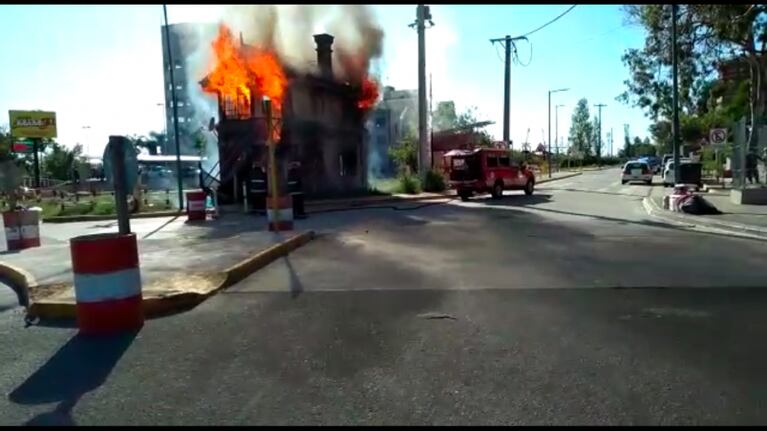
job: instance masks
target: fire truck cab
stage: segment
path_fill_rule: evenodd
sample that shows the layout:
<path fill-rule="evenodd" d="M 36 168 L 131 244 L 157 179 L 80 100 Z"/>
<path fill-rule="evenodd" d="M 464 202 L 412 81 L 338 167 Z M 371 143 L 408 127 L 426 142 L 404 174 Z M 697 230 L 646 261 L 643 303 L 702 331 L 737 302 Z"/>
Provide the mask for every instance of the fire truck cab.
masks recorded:
<path fill-rule="evenodd" d="M 513 159 L 509 150 L 494 148 L 481 148 L 469 150 L 451 150 L 443 156 L 444 165 L 447 171 L 450 188 L 455 189 L 462 200 L 466 201 L 474 194 L 490 193 L 494 199 L 501 199 L 504 190 L 524 190 L 526 195 L 532 195 L 534 190 L 535 178 L 533 171 L 523 162 Z"/>

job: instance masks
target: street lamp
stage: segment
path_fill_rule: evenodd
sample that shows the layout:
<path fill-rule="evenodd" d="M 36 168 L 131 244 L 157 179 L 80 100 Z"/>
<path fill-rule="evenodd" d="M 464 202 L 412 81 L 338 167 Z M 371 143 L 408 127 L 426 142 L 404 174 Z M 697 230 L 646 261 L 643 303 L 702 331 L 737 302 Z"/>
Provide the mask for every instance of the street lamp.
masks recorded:
<path fill-rule="evenodd" d="M 87 157 L 91 157 L 90 154 L 90 146 L 89 148 L 90 143 L 90 139 L 87 139 L 85 147 L 85 152 Z M 91 126 L 88 125 L 80 127 L 84 130 L 89 129 L 91 129 Z"/>
<path fill-rule="evenodd" d="M 559 151 L 560 145 L 559 146 L 560 138 L 558 132 L 558 110 L 560 107 L 564 107 L 566 105 L 560 104 L 555 106 L 555 147 L 557 154 L 558 155 L 559 155 Z"/>
<path fill-rule="evenodd" d="M 550 179 L 552 175 L 551 172 L 551 130 L 550 118 L 551 98 L 551 94 L 553 93 L 567 91 L 570 89 L 568 88 L 560 88 L 562 89 L 550 90 L 548 92 L 548 157 L 547 155 L 548 161 L 548 175 Z"/>

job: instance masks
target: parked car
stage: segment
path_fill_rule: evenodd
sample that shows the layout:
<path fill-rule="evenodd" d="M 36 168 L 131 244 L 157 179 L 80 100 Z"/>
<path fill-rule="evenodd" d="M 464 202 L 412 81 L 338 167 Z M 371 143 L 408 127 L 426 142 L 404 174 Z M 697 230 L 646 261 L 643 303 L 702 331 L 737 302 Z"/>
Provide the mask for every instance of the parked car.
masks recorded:
<path fill-rule="evenodd" d="M 648 163 L 637 160 L 635 161 L 630 161 L 625 164 L 621 173 L 621 184 L 626 184 L 630 182 L 642 182 L 648 185 L 652 184 L 653 173 Z"/>
<path fill-rule="evenodd" d="M 674 176 L 674 162 L 672 157 L 665 165 L 663 172 L 662 179 L 664 187 L 674 186 L 676 183 Z M 691 164 L 693 163 L 690 159 L 686 158 L 680 158 L 680 166 Z"/>
<path fill-rule="evenodd" d="M 647 163 L 650 169 L 653 174 L 657 174 L 661 173 L 661 170 L 663 166 L 660 158 L 656 156 L 645 156 L 640 158 L 637 160 Z"/>
<path fill-rule="evenodd" d="M 532 170 L 526 164 L 512 158 L 509 150 L 494 148 L 483 148 L 471 150 L 452 150 L 444 155 L 444 165 L 447 171 L 449 180 L 449 186 L 457 191 L 462 200 L 467 200 L 474 194 L 485 193 L 489 192 L 495 200 L 501 198 L 504 190 L 524 190 L 526 195 L 532 195 L 534 190 L 535 176 Z"/>

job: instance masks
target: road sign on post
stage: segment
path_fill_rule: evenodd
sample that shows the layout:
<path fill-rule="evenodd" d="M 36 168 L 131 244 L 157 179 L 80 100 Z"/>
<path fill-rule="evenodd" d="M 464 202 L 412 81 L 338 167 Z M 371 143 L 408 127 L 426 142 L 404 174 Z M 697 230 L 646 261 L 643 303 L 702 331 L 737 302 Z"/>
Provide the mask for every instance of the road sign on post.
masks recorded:
<path fill-rule="evenodd" d="M 34 142 L 30 140 L 20 140 L 13 143 L 11 149 L 12 153 L 32 153 L 34 150 Z"/>
<path fill-rule="evenodd" d="M 137 178 L 137 164 L 135 151 L 130 143 L 122 136 L 110 136 L 109 141 L 104 153 L 104 167 L 106 175 L 112 182 L 114 187 L 115 203 L 118 221 L 119 233 L 125 235 L 130 234 L 130 227 L 128 206 L 127 199 L 128 191 L 134 188 Z"/>
<path fill-rule="evenodd" d="M 109 142 L 104 151 L 103 158 L 103 167 L 106 178 L 114 184 L 114 173 L 112 153 L 118 149 L 117 141 L 122 140 L 122 144 L 119 145 L 120 156 L 125 168 L 124 173 L 126 178 L 124 178 L 126 190 L 132 190 L 134 187 L 138 178 L 138 170 L 137 155 L 133 145 L 121 136 L 110 136 Z"/>
<path fill-rule="evenodd" d="M 716 129 L 711 129 L 709 138 L 709 142 L 715 145 L 724 144 L 727 140 L 727 129 L 723 128 L 714 128 Z"/>

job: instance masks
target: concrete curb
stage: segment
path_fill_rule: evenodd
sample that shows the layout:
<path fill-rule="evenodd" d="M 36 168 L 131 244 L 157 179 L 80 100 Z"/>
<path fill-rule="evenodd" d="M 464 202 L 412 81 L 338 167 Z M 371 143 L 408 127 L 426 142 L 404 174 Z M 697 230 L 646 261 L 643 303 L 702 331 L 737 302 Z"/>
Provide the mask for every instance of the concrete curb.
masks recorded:
<path fill-rule="evenodd" d="M 22 306 L 28 307 L 30 299 L 29 291 L 37 285 L 36 281 L 33 275 L 26 271 L 20 268 L 4 262 L 0 262 L 0 275 L 11 283 L 10 287 L 18 294 Z"/>
<path fill-rule="evenodd" d="M 56 216 L 42 219 L 43 223 L 64 223 L 88 221 L 95 221 L 116 220 L 116 215 L 81 215 L 77 216 Z M 130 219 L 176 216 L 186 214 L 182 211 L 159 211 L 154 212 L 131 214 Z"/>
<path fill-rule="evenodd" d="M 144 297 L 142 304 L 146 318 L 160 317 L 188 310 L 203 302 L 208 298 L 238 282 L 277 259 L 286 255 L 309 242 L 316 236 L 314 231 L 309 231 L 294 236 L 245 259 L 219 273 L 205 274 L 211 280 L 210 287 L 206 291 L 188 292 L 181 292 Z M 77 314 L 75 300 L 66 300 L 44 299 L 32 303 L 28 310 L 28 315 L 34 318 L 51 319 L 75 319 Z M 21 282 L 28 283 L 28 279 Z"/>
<path fill-rule="evenodd" d="M 710 233 L 767 241 L 767 229 L 758 227 L 728 222 L 715 221 L 704 219 L 699 217 L 684 215 L 663 209 L 650 197 L 645 197 L 642 201 L 645 211 L 650 215 L 668 222 L 690 228 Z"/>

